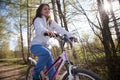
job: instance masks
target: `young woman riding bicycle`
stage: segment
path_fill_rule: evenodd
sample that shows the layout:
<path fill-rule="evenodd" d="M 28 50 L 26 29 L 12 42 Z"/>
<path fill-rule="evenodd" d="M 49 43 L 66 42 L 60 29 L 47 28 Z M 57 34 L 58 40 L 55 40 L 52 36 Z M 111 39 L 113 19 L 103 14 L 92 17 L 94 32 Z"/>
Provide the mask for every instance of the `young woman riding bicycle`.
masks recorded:
<path fill-rule="evenodd" d="M 53 61 L 52 54 L 50 50 L 48 48 L 49 45 L 48 42 L 51 37 L 55 37 L 56 36 L 54 32 L 55 31 L 59 34 L 63 35 L 66 34 L 69 38 L 72 37 L 73 37 L 70 33 L 65 30 L 54 21 L 50 19 L 50 8 L 48 4 L 41 4 L 36 11 L 36 15 L 34 19 L 33 20 L 33 24 L 35 28 L 35 36 L 32 41 L 31 44 L 31 49 L 30 47 L 31 53 L 32 53 L 36 56 L 38 57 L 38 61 L 37 64 L 34 69 L 33 76 L 32 74 L 33 80 L 40 80 L 39 75 L 39 74 L 43 69 L 46 65 L 46 69 L 47 68 L 52 65 Z M 52 69 L 48 74 L 49 78 L 49 80 L 52 80 L 52 75 L 54 74 L 55 70 L 56 69 Z M 46 34 L 49 36 L 44 36 L 44 34 Z"/>

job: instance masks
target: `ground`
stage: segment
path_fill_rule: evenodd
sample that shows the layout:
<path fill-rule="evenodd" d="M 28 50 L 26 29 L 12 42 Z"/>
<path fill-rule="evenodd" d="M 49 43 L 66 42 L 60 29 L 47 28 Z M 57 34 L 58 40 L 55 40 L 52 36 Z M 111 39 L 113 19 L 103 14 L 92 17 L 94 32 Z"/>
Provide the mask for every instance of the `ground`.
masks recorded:
<path fill-rule="evenodd" d="M 3 62 L 1 63 L 0 61 L 0 80 L 25 80 L 25 76 L 26 74 L 25 75 L 27 68 L 28 67 L 24 65 L 12 64 Z M 56 80 L 59 80 L 60 78 L 60 76 L 58 75 Z"/>
<path fill-rule="evenodd" d="M 25 66 L 21 65 L 17 65 L 13 64 L 15 65 L 11 64 L 10 64 L 2 62 L 1 64 L 0 62 L 0 80 L 25 80 Z"/>

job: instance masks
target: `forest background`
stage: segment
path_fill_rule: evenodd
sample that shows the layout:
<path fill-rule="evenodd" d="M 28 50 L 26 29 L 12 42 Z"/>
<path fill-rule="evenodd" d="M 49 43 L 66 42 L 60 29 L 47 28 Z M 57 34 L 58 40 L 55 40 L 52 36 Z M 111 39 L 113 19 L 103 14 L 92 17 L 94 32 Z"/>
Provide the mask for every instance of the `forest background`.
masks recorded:
<path fill-rule="evenodd" d="M 35 16 L 36 10 L 41 3 L 47 3 L 50 5 L 51 11 L 51 15 L 52 19 L 56 21 L 62 27 L 73 34 L 73 35 L 77 37 L 79 42 L 75 44 L 75 53 L 76 59 L 74 59 L 72 55 L 69 56 L 77 66 L 88 69 L 94 72 L 95 72 L 103 78 L 103 80 L 120 80 L 120 27 L 120 0 L 0 0 L 0 63 L 2 63 L 10 60 L 13 61 L 22 61 L 22 64 L 27 65 L 29 61 L 28 62 L 28 57 L 32 55 L 31 54 L 29 50 L 30 46 L 31 39 L 33 38 L 34 34 L 34 28 L 32 24 L 32 21 Z M 51 49 L 55 59 L 59 54 L 60 56 L 60 50 L 59 46 L 55 45 L 58 43 L 55 39 L 52 39 L 51 46 L 52 44 Z M 69 46 L 65 49 L 69 51 L 70 51 Z M 56 43 L 53 42 L 55 41 Z"/>

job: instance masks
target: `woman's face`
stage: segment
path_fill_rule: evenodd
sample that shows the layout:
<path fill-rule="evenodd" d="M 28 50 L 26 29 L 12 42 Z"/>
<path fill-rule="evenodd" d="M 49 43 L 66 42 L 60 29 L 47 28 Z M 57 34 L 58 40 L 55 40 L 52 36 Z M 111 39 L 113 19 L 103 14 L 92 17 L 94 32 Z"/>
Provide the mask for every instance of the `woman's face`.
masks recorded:
<path fill-rule="evenodd" d="M 48 17 L 50 14 L 50 8 L 46 5 L 44 5 L 41 12 L 43 16 Z"/>

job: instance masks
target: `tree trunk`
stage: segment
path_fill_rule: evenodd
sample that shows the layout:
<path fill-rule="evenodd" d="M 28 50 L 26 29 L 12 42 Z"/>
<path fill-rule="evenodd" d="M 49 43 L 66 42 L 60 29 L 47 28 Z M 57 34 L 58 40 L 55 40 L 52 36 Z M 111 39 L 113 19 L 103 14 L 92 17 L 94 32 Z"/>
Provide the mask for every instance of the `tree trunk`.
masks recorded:
<path fill-rule="evenodd" d="M 54 16 L 54 20 L 57 22 L 58 22 L 57 19 L 57 12 L 55 4 L 55 0 L 51 0 L 52 4 L 53 12 Z"/>
<path fill-rule="evenodd" d="M 56 0 L 58 11 L 61 22 L 61 24 L 62 28 L 64 26 L 64 27 L 68 32 L 67 22 L 66 24 L 66 19 L 65 15 L 63 15 L 61 7 L 60 0 Z M 63 5 L 64 5 L 64 4 L 63 3 Z M 64 25 L 63 24 L 64 22 Z"/>
<path fill-rule="evenodd" d="M 118 44 L 118 50 L 120 50 L 120 34 L 119 30 L 116 19 L 115 14 L 114 14 L 111 2 L 111 0 L 108 0 L 110 4 L 111 8 L 110 6 L 110 11 L 112 16 L 115 29 L 117 38 Z"/>
<path fill-rule="evenodd" d="M 23 41 L 22 28 L 22 19 L 21 21 L 22 16 L 22 12 L 21 11 L 22 11 L 21 6 L 20 4 L 20 31 L 21 44 L 21 51 L 22 57 L 24 62 L 26 63 L 26 61 L 24 51 Z M 21 4 L 21 1 L 20 2 Z"/>
<path fill-rule="evenodd" d="M 42 2 L 42 0 L 40 0 L 40 5 Z"/>
<path fill-rule="evenodd" d="M 27 1 L 27 37 L 28 47 L 27 60 L 28 63 L 28 59 L 30 55 L 30 49 L 29 51 L 30 47 L 30 31 L 29 18 L 29 9 L 28 0 Z"/>
<path fill-rule="evenodd" d="M 62 14 L 61 5 L 60 4 L 60 0 L 56 0 L 58 10 L 59 16 L 61 23 L 62 28 L 63 27 Z"/>
<path fill-rule="evenodd" d="M 108 70 L 108 80 L 120 80 L 120 76 L 119 78 L 120 74 L 119 73 L 120 71 L 120 67 L 118 62 L 119 62 L 117 59 L 116 51 L 115 50 L 115 46 L 111 36 L 111 34 L 109 26 L 109 18 L 104 9 L 102 5 L 103 5 L 101 1 L 102 0 L 97 0 L 99 13 L 100 15 L 102 27 L 101 33 L 102 32 L 103 41 L 102 42 L 104 47 L 107 64 Z"/>
<path fill-rule="evenodd" d="M 63 13 L 64 11 L 63 18 L 64 26 L 67 31 L 68 31 L 68 29 L 66 17 L 66 7 L 65 0 L 63 0 L 63 11 L 64 9 Z"/>

